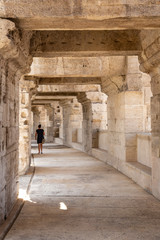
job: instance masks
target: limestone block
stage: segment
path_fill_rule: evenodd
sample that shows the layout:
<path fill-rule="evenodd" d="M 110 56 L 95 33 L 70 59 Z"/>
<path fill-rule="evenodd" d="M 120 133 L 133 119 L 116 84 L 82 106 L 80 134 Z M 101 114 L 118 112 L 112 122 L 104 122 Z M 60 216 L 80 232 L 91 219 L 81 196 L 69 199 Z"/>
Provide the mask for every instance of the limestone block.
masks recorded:
<path fill-rule="evenodd" d="M 146 166 L 151 167 L 152 167 L 151 156 L 151 134 L 149 133 L 144 134 L 146 133 L 142 134 L 138 134 L 137 137 L 137 161 L 141 163 Z"/>
<path fill-rule="evenodd" d="M 77 131 L 77 141 L 78 143 L 82 143 L 82 128 L 78 128 Z"/>
<path fill-rule="evenodd" d="M 137 106 L 139 105 L 125 105 L 125 118 L 131 118 L 129 119 L 133 118 L 133 123 L 136 118 L 141 118 L 142 122 L 143 120 L 143 113 L 144 107 L 141 105 Z"/>
<path fill-rule="evenodd" d="M 77 142 L 77 129 L 72 128 L 72 142 Z"/>
<path fill-rule="evenodd" d="M 6 167 L 4 157 L 0 156 L 0 180 L 1 184 L 0 186 L 0 190 L 1 192 L 4 188 L 6 183 L 5 176 Z"/>
<path fill-rule="evenodd" d="M 125 133 L 124 138 L 125 136 L 125 146 L 128 147 L 136 147 L 137 145 L 137 137 L 135 133 L 131 134 L 129 133 Z"/>
<path fill-rule="evenodd" d="M 100 124 L 100 128 L 98 129 L 103 130 L 104 130 L 108 128 L 108 124 L 107 121 L 101 121 Z"/>
<path fill-rule="evenodd" d="M 108 139 L 108 131 L 102 130 L 98 132 L 98 148 L 105 150 L 109 150 Z"/>
<path fill-rule="evenodd" d="M 124 132 L 125 127 L 125 123 L 124 119 L 115 119 L 115 126 L 114 131 L 120 132 Z"/>
<path fill-rule="evenodd" d="M 151 86 L 151 79 L 150 75 L 145 73 L 141 72 L 142 76 L 142 85 L 143 87 L 147 87 L 150 88 Z"/>
<path fill-rule="evenodd" d="M 126 79 L 127 85 L 129 90 L 132 91 L 138 91 L 142 89 L 142 83 L 141 78 L 142 80 L 142 74 L 140 73 L 134 73 L 132 74 L 127 74 Z"/>
<path fill-rule="evenodd" d="M 125 131 L 126 133 L 139 132 L 143 132 L 143 122 L 141 118 L 135 118 L 133 122 L 133 118 L 127 118 L 129 119 L 125 119 L 124 124 L 125 122 Z"/>
<path fill-rule="evenodd" d="M 160 167 L 160 158 L 158 158 L 154 156 L 152 156 L 152 191 L 153 195 L 160 199 L 160 183 L 159 185 L 160 181 L 159 179 Z"/>
<path fill-rule="evenodd" d="M 152 77 L 151 84 L 151 88 L 153 95 L 157 95 L 160 94 L 160 76 L 158 75 L 154 75 L 156 76 Z"/>
<path fill-rule="evenodd" d="M 6 192 L 5 196 L 7 200 L 6 209 L 6 216 L 7 218 L 14 205 L 17 199 L 18 186 L 17 185 L 17 179 L 13 179 L 15 180 L 12 180 L 12 184 L 8 184 L 6 188 Z"/>
<path fill-rule="evenodd" d="M 143 93 L 139 91 L 126 91 L 125 94 L 125 104 L 130 105 L 143 105 Z"/>
<path fill-rule="evenodd" d="M 136 162 L 137 160 L 137 147 L 136 147 L 128 146 L 130 147 L 126 147 L 126 161 L 131 162 Z"/>
<path fill-rule="evenodd" d="M 74 74 L 75 76 L 79 76 L 84 74 L 90 76 L 98 76 L 100 74 L 101 64 L 101 59 L 95 58 L 81 59 L 77 59 L 75 58 L 73 62 L 73 59 L 64 59 L 63 62 L 64 70 L 64 74 L 68 76 L 73 70 L 74 68 Z"/>
<path fill-rule="evenodd" d="M 112 119 L 116 118 L 115 119 L 119 120 L 117 119 L 124 119 L 125 117 L 125 106 L 123 105 L 119 106 L 115 106 L 114 118 Z M 113 113 L 111 112 L 110 111 L 111 117 L 113 117 Z M 113 112 L 113 109 L 112 110 Z"/>
<path fill-rule="evenodd" d="M 123 146 L 116 144 L 113 146 L 111 153 L 110 151 L 108 152 L 112 154 L 112 156 L 113 156 L 121 161 L 125 161 L 125 148 Z"/>
<path fill-rule="evenodd" d="M 33 75 L 37 76 L 46 77 L 46 76 L 51 77 L 63 76 L 65 77 L 69 76 L 78 77 L 95 76 L 93 77 L 100 76 L 108 76 L 108 78 L 111 76 L 120 75 L 122 74 L 122 70 L 124 67 L 124 56 L 121 62 L 119 57 L 112 57 L 110 62 L 110 57 L 64 57 L 44 58 L 40 58 L 34 57 L 33 61 L 29 75 Z M 106 61 L 109 61 L 109 65 L 106 65 Z"/>
<path fill-rule="evenodd" d="M 127 73 L 130 74 L 135 74 L 136 75 L 140 73 L 139 67 L 139 63 L 138 58 L 137 56 L 127 56 Z"/>
<path fill-rule="evenodd" d="M 152 95 L 151 88 L 149 87 L 145 87 L 144 90 L 144 104 L 146 104 L 150 105 Z"/>
<path fill-rule="evenodd" d="M 99 119 L 103 121 L 105 121 L 107 118 L 107 111 L 102 112 L 100 115 L 100 112 L 94 112 L 92 113 L 92 117 L 95 119 Z"/>
<path fill-rule="evenodd" d="M 115 121 L 108 119 L 108 130 L 111 131 L 115 131 L 116 127 L 116 121 Z"/>
<path fill-rule="evenodd" d="M 0 222 L 2 223 L 4 221 L 5 215 L 5 189 L 1 190 L 3 191 L 0 190 Z"/>
<path fill-rule="evenodd" d="M 111 76 L 109 77 L 115 76 L 122 75 L 124 74 L 125 76 L 125 69 L 126 61 L 124 56 L 113 56 L 109 57 L 101 57 L 102 63 L 102 68 L 103 76 Z"/>
<path fill-rule="evenodd" d="M 107 105 L 103 104 L 95 103 L 97 104 L 92 104 L 92 112 L 105 112 L 106 110 L 106 106 Z"/>

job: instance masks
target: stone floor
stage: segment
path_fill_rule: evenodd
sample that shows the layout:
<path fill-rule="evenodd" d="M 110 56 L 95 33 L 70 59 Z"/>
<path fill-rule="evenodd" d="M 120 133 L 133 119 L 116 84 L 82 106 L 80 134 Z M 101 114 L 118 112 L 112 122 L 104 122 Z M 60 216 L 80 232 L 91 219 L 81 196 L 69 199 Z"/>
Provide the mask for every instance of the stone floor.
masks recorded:
<path fill-rule="evenodd" d="M 4 240 L 58 240 L 62 239 L 67 240 L 133 240 L 139 239 L 152 240 L 160 240 L 160 202 L 143 190 L 132 181 L 111 167 L 86 154 L 70 148 L 59 148 L 54 146 L 53 150 L 50 144 L 45 150 L 43 155 L 34 154 L 34 159 L 36 168 L 34 177 L 32 181 L 28 199 L 25 204 L 20 214 L 12 228 Z M 33 153 L 38 152 L 34 148 Z"/>

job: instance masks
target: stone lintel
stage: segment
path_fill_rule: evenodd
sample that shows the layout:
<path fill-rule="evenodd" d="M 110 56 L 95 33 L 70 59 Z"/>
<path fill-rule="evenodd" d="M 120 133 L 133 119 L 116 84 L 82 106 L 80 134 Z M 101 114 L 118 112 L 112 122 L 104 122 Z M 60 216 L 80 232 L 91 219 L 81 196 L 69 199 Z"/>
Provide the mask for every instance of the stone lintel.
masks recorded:
<path fill-rule="evenodd" d="M 64 100 L 67 101 L 65 100 L 69 101 L 73 99 L 74 99 L 74 95 L 73 97 L 68 97 L 62 98 L 64 97 L 59 98 L 47 99 L 41 99 L 43 100 L 39 99 L 39 100 L 36 99 L 32 101 L 32 106 L 43 105 L 50 104 L 55 102 L 59 102 Z"/>
<path fill-rule="evenodd" d="M 41 99 L 45 98 L 50 99 L 57 97 L 62 97 L 60 96 L 64 97 L 68 97 L 73 96 L 73 97 L 77 96 L 78 93 L 76 92 L 43 92 L 45 93 L 41 92 L 40 94 L 40 92 L 36 95 L 36 99 Z"/>
<path fill-rule="evenodd" d="M 136 13 L 136 16 L 134 17 L 130 15 L 127 17 L 120 17 L 120 12 L 116 8 L 117 16 L 115 17 L 111 16 L 109 20 L 109 14 L 103 10 L 104 12 L 103 16 L 93 16 L 93 11 L 91 17 L 84 16 L 80 18 L 75 16 L 73 22 L 73 16 L 66 17 L 62 14 L 61 17 L 54 17 L 50 16 L 48 17 L 40 16 L 36 18 L 35 16 L 31 17 L 31 16 L 24 17 L 24 15 L 18 16 L 18 13 L 16 19 L 14 15 L 11 17 L 18 27 L 22 29 L 29 30 L 42 30 L 40 31 L 47 30 L 85 30 L 110 30 L 139 29 L 159 29 L 160 16 L 156 16 L 156 11 L 151 17 L 151 11 L 148 15 L 144 16 L 144 10 L 145 6 L 140 4 L 141 12 L 143 12 L 140 17 Z M 153 5 L 153 9 L 160 12 L 159 8 L 157 9 Z M 149 11 L 152 7 L 152 5 L 146 9 Z M 16 6 L 20 5 L 18 4 L 15 3 L 15 7 Z M 48 9 L 52 8 L 49 5 Z M 14 13 L 12 9 L 12 13 L 10 16 Z M 27 3 L 26 10 L 27 9 L 28 5 Z M 35 6 L 31 7 L 35 9 Z M 38 3 L 35 4 L 38 6 Z M 5 16 L 5 14 L 2 15 Z"/>
<path fill-rule="evenodd" d="M 43 57 L 47 58 L 58 57 L 93 57 L 110 56 L 138 56 L 141 52 L 141 50 L 128 50 L 128 49 L 123 51 L 121 50 L 115 50 L 97 51 L 77 51 L 59 52 L 43 52 L 33 53 L 33 56 L 36 57 Z"/>
<path fill-rule="evenodd" d="M 64 85 L 77 84 L 81 85 L 90 84 L 101 84 L 101 78 L 99 77 L 68 77 L 63 77 L 47 78 L 42 78 L 34 76 L 27 76 L 27 75 L 23 78 L 27 81 L 38 81 L 38 85 Z"/>
<path fill-rule="evenodd" d="M 135 55 L 139 54 L 141 50 L 140 37 L 140 31 L 136 30 L 116 31 L 80 31 L 37 31 L 33 36 L 31 40 L 31 52 L 34 57 L 44 57 L 69 56 L 67 55 L 83 57 L 84 56 L 104 56 L 106 55 L 111 56 L 113 51 L 113 55 Z"/>
<path fill-rule="evenodd" d="M 122 56 L 112 56 L 108 57 L 86 57 L 88 58 L 80 57 L 68 57 L 46 58 L 38 58 L 34 57 L 33 62 L 31 68 L 31 72 L 26 76 L 35 76 L 39 78 L 43 78 L 64 77 L 83 77 L 88 78 L 88 77 L 115 76 L 122 74 L 123 75 L 125 74 L 126 66 L 126 57 Z"/>
<path fill-rule="evenodd" d="M 84 92 L 96 92 L 100 91 L 100 85 L 95 84 L 91 85 L 81 85 L 77 84 L 73 85 L 74 84 L 67 85 L 63 84 L 65 85 L 42 85 L 38 86 L 37 91 L 38 89 L 38 94 L 41 95 L 41 94 L 52 95 L 52 93 L 66 93 L 64 94 L 68 93 L 72 93 L 75 92 L 73 93 Z"/>
<path fill-rule="evenodd" d="M 81 19 L 88 20 L 110 20 L 113 24 L 116 19 L 117 22 L 126 18 L 135 18 L 139 20 L 139 18 L 145 18 L 148 23 L 150 18 L 160 17 L 160 10 L 159 1 L 155 0 L 148 0 L 140 1 L 142 0 L 132 1 L 128 1 L 120 0 L 117 2 L 103 1 L 87 0 L 89 1 L 75 0 L 71 0 L 67 2 L 63 0 L 55 1 L 50 0 L 46 1 L 36 0 L 29 1 L 23 0 L 15 0 L 13 1 L 1 1 L 0 6 L 0 17 L 5 18 L 25 19 L 32 24 L 31 19 L 35 19 L 39 20 L 39 23 L 43 24 L 42 20 L 48 18 L 48 23 L 50 22 L 49 26 L 55 22 L 53 21 L 59 20 L 59 24 L 63 22 L 65 28 L 65 22 L 67 25 L 67 19 L 71 21 L 74 18 L 80 21 Z M 75 25 L 74 20 L 71 24 Z"/>

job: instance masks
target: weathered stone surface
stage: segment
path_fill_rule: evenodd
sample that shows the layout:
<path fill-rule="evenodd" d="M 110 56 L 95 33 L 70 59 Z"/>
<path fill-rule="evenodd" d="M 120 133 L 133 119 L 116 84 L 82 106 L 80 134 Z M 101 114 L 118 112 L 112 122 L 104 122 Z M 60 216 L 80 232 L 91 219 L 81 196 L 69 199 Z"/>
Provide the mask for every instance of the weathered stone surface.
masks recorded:
<path fill-rule="evenodd" d="M 59 93 L 59 92 L 63 93 L 64 91 L 64 93 L 68 92 L 66 93 L 73 92 L 95 92 L 100 91 L 100 86 L 98 85 L 77 85 L 79 84 L 73 85 L 67 85 L 67 87 L 64 83 L 64 85 L 52 85 L 54 86 L 50 85 L 40 85 L 37 89 L 37 95 L 42 93 L 47 96 L 47 94 L 54 93 Z"/>
<path fill-rule="evenodd" d="M 20 81 L 19 94 L 20 103 L 19 122 L 19 174 L 22 175 L 26 173 L 29 168 L 31 161 L 31 146 L 30 148 L 31 142 L 31 101 L 32 93 L 31 89 L 35 88 L 37 86 L 33 83 L 35 82 L 26 82 L 22 77 Z"/>
<path fill-rule="evenodd" d="M 32 38 L 31 43 L 31 52 L 34 57 L 45 57 L 76 56 L 85 57 L 101 56 L 110 55 L 108 56 L 117 55 L 136 55 L 140 53 L 141 49 L 139 31 L 134 30 L 132 31 L 43 31 L 39 31 L 35 32 Z"/>
<path fill-rule="evenodd" d="M 75 86 L 75 85 L 80 84 L 78 85 L 93 84 L 101 84 L 101 78 L 99 77 L 78 77 L 80 78 L 72 77 L 67 78 L 65 77 L 59 77 L 51 78 L 45 77 L 47 78 L 41 78 L 33 76 L 25 76 L 24 79 L 30 81 L 36 81 L 38 85 L 67 85 L 71 85 L 71 84 Z"/>
<path fill-rule="evenodd" d="M 159 9 L 159 2 L 150 0 L 140 1 L 141 0 L 133 1 L 124 1 L 122 0 L 117 2 L 103 1 L 99 1 L 71 0 L 69 3 L 62 0 L 54 2 L 50 0 L 45 2 L 38 0 L 30 2 L 23 0 L 16 0 L 14 1 L 2 1 L 0 4 L 0 17 L 5 18 L 10 18 L 14 19 L 19 27 L 27 29 L 39 29 L 43 30 L 48 29 L 83 29 L 126 29 L 159 28 L 159 16 L 160 18 Z"/>
<path fill-rule="evenodd" d="M 44 77 L 94 77 L 107 76 L 111 77 L 119 75 L 124 75 L 125 73 L 125 57 L 121 56 L 113 57 L 99 57 L 77 58 L 66 57 L 52 58 L 34 58 L 33 61 L 29 75 L 33 76 Z"/>
<path fill-rule="evenodd" d="M 31 33 L 27 33 L 16 29 L 15 24 L 8 20 L 0 19 L 0 33 L 1 37 L 0 42 L 0 134 L 1 137 L 0 142 L 0 169 L 2 169 L 2 173 L 0 181 L 0 194 L 1 202 L 3 207 L 4 208 L 0 207 L 1 211 L 0 223 L 2 223 L 9 214 L 15 203 L 17 199 L 18 191 L 18 147 L 19 125 L 19 82 L 21 75 L 29 70 L 32 59 L 29 54 L 29 44 Z"/>

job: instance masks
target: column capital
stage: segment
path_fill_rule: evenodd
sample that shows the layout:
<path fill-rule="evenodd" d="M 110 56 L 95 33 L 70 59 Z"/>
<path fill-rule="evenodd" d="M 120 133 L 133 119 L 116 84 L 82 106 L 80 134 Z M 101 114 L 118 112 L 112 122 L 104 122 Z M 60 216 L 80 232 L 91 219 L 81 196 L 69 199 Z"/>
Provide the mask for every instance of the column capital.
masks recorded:
<path fill-rule="evenodd" d="M 78 93 L 77 100 L 78 98 L 78 100 L 82 105 L 88 103 L 102 103 L 107 102 L 107 95 L 101 92 L 86 92 L 84 93 Z"/>
<path fill-rule="evenodd" d="M 32 31 L 21 31 L 16 28 L 14 23 L 12 21 L 4 19 L 0 19 L 0 37 L 1 35 L 0 42 L 0 54 L 5 60 L 9 60 L 9 63 L 12 68 L 17 72 L 17 71 L 23 74 L 29 72 L 31 63 L 32 63 L 32 57 L 29 53 L 30 44 L 30 40 L 32 35 Z"/>
<path fill-rule="evenodd" d="M 102 82 L 101 89 L 102 93 L 104 93 L 108 96 L 114 95 L 119 93 L 125 90 L 126 88 L 125 81 L 126 77 L 127 76 L 122 73 L 122 75 L 113 76 L 109 77 L 102 77 Z"/>
<path fill-rule="evenodd" d="M 71 105 L 72 103 L 72 99 L 62 99 L 64 100 L 60 100 L 59 103 L 61 107 L 63 107 L 67 105 Z"/>
<path fill-rule="evenodd" d="M 148 34 L 148 32 L 144 31 L 142 31 L 141 34 L 141 42 L 143 51 L 142 52 L 140 56 L 139 55 L 140 69 L 141 71 L 147 73 L 152 74 L 153 71 L 154 73 L 154 69 L 160 66 L 160 31 L 152 31 L 152 35 Z M 151 37 L 152 36 L 154 37 Z"/>

